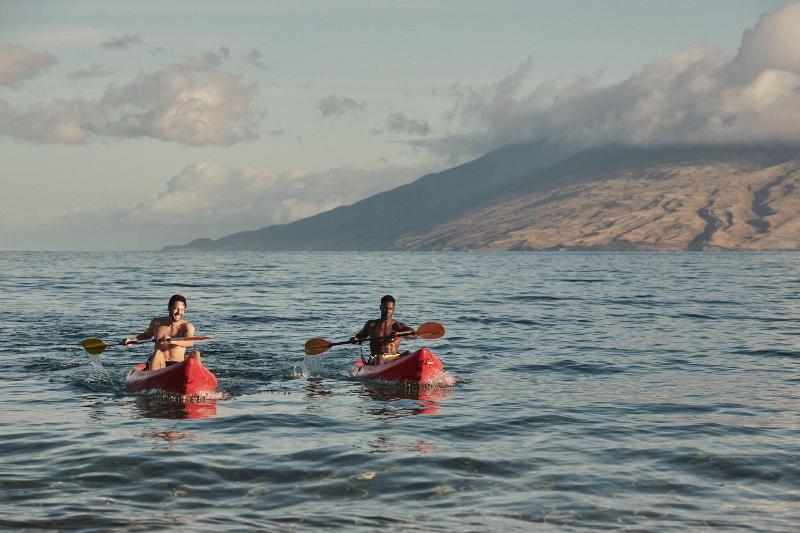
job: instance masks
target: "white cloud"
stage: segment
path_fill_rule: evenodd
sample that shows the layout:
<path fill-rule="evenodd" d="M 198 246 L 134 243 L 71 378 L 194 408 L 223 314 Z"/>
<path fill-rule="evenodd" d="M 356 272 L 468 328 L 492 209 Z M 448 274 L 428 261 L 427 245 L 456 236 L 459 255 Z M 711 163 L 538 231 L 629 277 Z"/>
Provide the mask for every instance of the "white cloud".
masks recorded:
<path fill-rule="evenodd" d="M 51 66 L 58 63 L 55 57 L 48 53 L 31 51 L 22 47 L 10 45 L 0 46 L 0 85 L 12 87 L 16 87 L 23 81 L 40 75 Z"/>
<path fill-rule="evenodd" d="M 366 103 L 358 101 L 349 97 L 339 97 L 332 94 L 318 101 L 318 107 L 323 117 L 328 117 L 336 115 L 344 115 L 349 114 L 356 115 L 366 108 Z"/>
<path fill-rule="evenodd" d="M 203 236 L 216 238 L 238 231 L 257 229 L 269 225 L 289 222 L 358 200 L 411 181 L 431 169 L 420 167 L 400 167 L 382 163 L 364 167 L 340 167 L 325 171 L 297 170 L 278 172 L 265 168 L 227 169 L 213 163 L 203 162 L 188 166 L 166 182 L 164 190 L 132 206 L 111 206 L 99 209 L 81 208 L 58 214 L 37 214 L 37 227 L 31 227 L 27 216 L 21 212 L 15 217 L 7 213 L 0 230 L 0 248 L 17 248 L 28 239 L 45 249 L 157 249 L 170 244 L 181 244 Z"/>
<path fill-rule="evenodd" d="M 530 58 L 497 83 L 479 89 L 455 85 L 450 90 L 455 104 L 445 117 L 455 132 L 440 138 L 407 142 L 413 146 L 424 147 L 455 159 L 482 154 L 503 144 L 538 138 L 570 143 L 578 147 L 614 142 L 634 144 L 688 143 L 800 143 L 800 3 L 793 3 L 762 17 L 755 26 L 744 34 L 738 53 L 732 58 L 713 48 L 694 47 L 647 66 L 627 79 L 611 86 L 600 86 L 597 76 L 582 78 L 565 87 L 556 88 L 550 83 L 526 90 L 526 81 L 533 65 Z"/>
<path fill-rule="evenodd" d="M 76 98 L 31 106 L 25 110 L 17 109 L 0 100 L 0 134 L 36 143 L 61 143 L 74 144 L 85 143 L 94 137 L 128 138 L 147 137 L 177 142 L 189 145 L 227 145 L 258 138 L 257 128 L 262 116 L 253 108 L 255 85 L 245 85 L 236 75 L 217 69 L 230 53 L 222 47 L 218 52 L 212 52 L 199 59 L 192 59 L 149 74 L 143 73 L 125 86 L 109 86 L 98 100 Z"/>
<path fill-rule="evenodd" d="M 800 73 L 800 4 L 794 3 L 764 15 L 753 29 L 746 31 L 743 37 L 741 46 L 733 63 L 737 75 L 745 82 L 750 81 L 766 70 L 779 70 Z"/>

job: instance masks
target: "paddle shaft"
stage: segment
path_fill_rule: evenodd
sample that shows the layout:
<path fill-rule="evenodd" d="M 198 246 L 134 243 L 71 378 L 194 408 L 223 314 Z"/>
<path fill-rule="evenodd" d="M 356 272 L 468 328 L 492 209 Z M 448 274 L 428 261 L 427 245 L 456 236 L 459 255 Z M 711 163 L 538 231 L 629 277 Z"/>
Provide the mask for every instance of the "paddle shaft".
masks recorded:
<path fill-rule="evenodd" d="M 210 340 L 210 337 L 204 336 L 195 336 L 191 337 L 170 337 L 167 342 L 172 341 L 191 341 Z M 154 338 L 148 339 L 134 339 L 124 345 L 141 344 L 149 342 L 156 342 L 159 340 Z"/>
<path fill-rule="evenodd" d="M 444 328 L 441 324 L 434 322 L 427 322 L 419 326 L 414 332 L 408 331 L 401 332 L 390 335 L 373 338 L 366 338 L 356 342 L 360 344 L 365 341 L 378 341 L 400 337 L 416 336 L 417 338 L 428 339 L 432 339 L 439 338 L 444 335 Z M 309 339 L 305 344 L 304 350 L 307 355 L 318 355 L 335 346 L 353 343 L 349 340 L 336 342 L 331 342 L 326 339 L 320 338 Z"/>
<path fill-rule="evenodd" d="M 389 339 L 395 337 L 399 337 L 410 336 L 413 334 L 410 332 L 404 332 L 393 335 L 390 335 L 373 338 L 366 338 L 361 340 L 360 342 L 373 341 L 377 341 Z M 339 342 L 331 344 L 331 346 L 350 343 L 350 341 L 342 341 L 344 342 Z"/>
<path fill-rule="evenodd" d="M 409 331 L 405 333 L 400 333 L 396 335 L 391 335 L 373 338 L 365 338 L 358 342 L 385 340 L 391 338 L 395 336 L 399 337 L 412 335 Z M 329 343 L 329 347 L 347 344 L 351 344 L 351 340 L 346 340 L 348 341 L 344 341 Z"/>

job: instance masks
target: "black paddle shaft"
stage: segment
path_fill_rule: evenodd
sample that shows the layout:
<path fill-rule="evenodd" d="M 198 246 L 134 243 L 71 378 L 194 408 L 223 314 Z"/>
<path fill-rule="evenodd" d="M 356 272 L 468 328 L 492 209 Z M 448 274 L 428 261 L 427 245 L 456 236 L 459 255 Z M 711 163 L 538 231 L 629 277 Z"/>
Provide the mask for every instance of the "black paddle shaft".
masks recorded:
<path fill-rule="evenodd" d="M 375 340 L 376 341 L 388 339 L 394 336 L 398 337 L 409 336 L 413 334 L 409 332 L 404 332 L 394 335 L 390 335 L 374 338 L 365 338 L 359 342 L 363 342 Z M 350 344 L 350 340 L 346 341 L 343 341 L 329 344 L 331 347 L 337 345 Z"/>

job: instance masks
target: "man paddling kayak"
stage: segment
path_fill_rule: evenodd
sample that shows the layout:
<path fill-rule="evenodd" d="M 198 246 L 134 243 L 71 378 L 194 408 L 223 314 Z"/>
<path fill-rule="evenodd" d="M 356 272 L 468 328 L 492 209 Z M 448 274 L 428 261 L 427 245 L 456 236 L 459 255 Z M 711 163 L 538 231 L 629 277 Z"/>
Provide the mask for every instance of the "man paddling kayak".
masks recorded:
<path fill-rule="evenodd" d="M 386 295 L 381 299 L 380 310 L 381 314 L 380 319 L 368 320 L 363 327 L 355 336 L 351 337 L 350 342 L 354 344 L 359 344 L 368 338 L 370 339 L 370 351 L 371 355 L 368 364 L 380 364 L 399 358 L 398 349 L 402 339 L 401 335 L 415 335 L 415 331 L 404 323 L 392 319 L 396 301 L 392 295 Z"/>
<path fill-rule="evenodd" d="M 186 307 L 186 299 L 182 295 L 176 294 L 171 297 L 168 304 L 168 316 L 155 318 L 151 320 L 149 327 L 142 333 L 133 338 L 125 338 L 120 342 L 124 347 L 136 340 L 155 339 L 154 351 L 147 363 L 149 370 L 157 370 L 183 361 L 186 350 L 194 344 L 190 341 L 181 341 L 171 340 L 172 337 L 194 337 L 194 326 L 190 323 L 183 319 Z"/>

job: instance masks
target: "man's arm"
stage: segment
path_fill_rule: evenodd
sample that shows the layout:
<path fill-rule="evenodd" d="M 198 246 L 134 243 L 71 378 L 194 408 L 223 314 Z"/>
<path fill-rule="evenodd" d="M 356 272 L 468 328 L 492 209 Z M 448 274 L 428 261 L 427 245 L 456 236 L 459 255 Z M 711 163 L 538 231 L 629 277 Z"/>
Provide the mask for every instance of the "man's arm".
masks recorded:
<path fill-rule="evenodd" d="M 146 340 L 152 338 L 154 333 L 153 333 L 156 326 L 156 320 L 152 319 L 148 327 L 144 332 L 139 334 L 132 338 L 125 338 L 119 343 L 126 347 L 129 344 L 133 341 L 142 340 Z"/>
<path fill-rule="evenodd" d="M 360 331 L 354 336 L 350 338 L 350 343 L 354 344 L 363 342 L 365 339 L 369 338 L 369 331 L 370 321 L 367 321 Z"/>
<path fill-rule="evenodd" d="M 408 336 L 412 338 L 416 336 L 416 333 L 414 329 L 401 322 L 396 321 L 393 325 L 394 332 L 395 336 Z"/>

